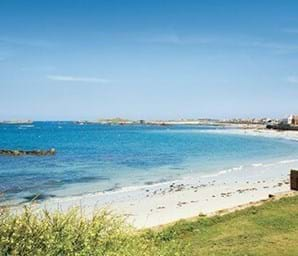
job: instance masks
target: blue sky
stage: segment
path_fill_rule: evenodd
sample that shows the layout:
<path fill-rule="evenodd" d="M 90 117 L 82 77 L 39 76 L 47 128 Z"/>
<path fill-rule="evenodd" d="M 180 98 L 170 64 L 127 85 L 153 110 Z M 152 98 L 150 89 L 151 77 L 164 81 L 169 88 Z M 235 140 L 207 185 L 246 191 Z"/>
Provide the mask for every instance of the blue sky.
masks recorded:
<path fill-rule="evenodd" d="M 162 119 L 210 117 L 215 118 L 248 117 L 283 117 L 291 113 L 298 113 L 298 1 L 176 1 L 172 0 L 146 1 L 113 0 L 105 1 L 79 0 L 75 1 L 55 0 L 48 1 L 18 0 L 0 0 L 0 119 L 72 120 L 77 119 L 93 119 L 118 116 L 136 119 Z"/>

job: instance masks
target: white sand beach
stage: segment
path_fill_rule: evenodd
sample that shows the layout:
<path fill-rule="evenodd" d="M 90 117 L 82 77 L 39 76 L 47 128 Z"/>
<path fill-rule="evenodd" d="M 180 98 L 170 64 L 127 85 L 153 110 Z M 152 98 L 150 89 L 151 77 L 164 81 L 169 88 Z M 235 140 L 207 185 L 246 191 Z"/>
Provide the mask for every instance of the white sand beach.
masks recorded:
<path fill-rule="evenodd" d="M 142 228 L 158 226 L 182 219 L 194 217 L 202 214 L 207 215 L 211 215 L 218 211 L 237 207 L 246 204 L 266 199 L 271 195 L 275 195 L 280 193 L 289 192 L 289 173 L 290 169 L 298 169 L 298 155 L 296 159 L 284 161 L 281 160 L 270 163 L 257 163 L 250 166 L 240 166 L 240 167 L 222 171 L 213 175 L 207 176 L 203 176 L 191 175 L 180 180 L 140 187 L 132 187 L 125 190 L 109 192 L 89 194 L 77 197 L 61 198 L 51 198 L 37 206 L 52 211 L 57 209 L 64 211 L 73 207 L 80 207 L 83 213 L 87 216 L 91 216 L 96 209 L 106 208 L 113 211 L 114 213 L 126 216 L 128 222 L 137 228 Z M 249 129 L 228 129 L 220 132 L 236 133 L 257 136 L 269 136 L 281 138 L 298 140 L 298 133 L 294 132 L 279 132 L 271 130 Z"/>

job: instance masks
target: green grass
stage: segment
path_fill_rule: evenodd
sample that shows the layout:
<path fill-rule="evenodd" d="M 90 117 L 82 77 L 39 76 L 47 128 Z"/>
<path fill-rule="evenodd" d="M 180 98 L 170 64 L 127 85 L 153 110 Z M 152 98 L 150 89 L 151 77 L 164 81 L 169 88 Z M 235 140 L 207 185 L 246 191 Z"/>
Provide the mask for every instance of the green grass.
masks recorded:
<path fill-rule="evenodd" d="M 277 201 L 271 201 L 257 207 L 251 207 L 237 212 L 215 217 L 199 217 L 193 220 L 181 221 L 173 225 L 162 228 L 137 231 L 125 225 L 121 218 L 113 216 L 106 212 L 101 212 L 95 215 L 90 221 L 80 217 L 77 211 L 73 211 L 66 214 L 57 213 L 51 214 L 44 212 L 37 215 L 32 213 L 31 209 L 26 209 L 22 215 L 16 216 L 4 211 L 0 216 L 0 255 L 70 255 L 141 256 L 153 256 L 206 255 L 210 256 L 215 255 L 298 255 L 298 196 L 281 199 Z"/>
<path fill-rule="evenodd" d="M 164 237 L 168 240 L 174 239 L 190 245 L 189 255 L 193 256 L 198 255 L 259 255 L 270 255 L 274 256 L 289 255 L 298 255 L 298 196 L 281 199 L 277 201 L 268 202 L 260 206 L 247 208 L 247 209 L 221 216 L 206 218 L 199 218 L 193 221 L 181 221 L 172 226 L 162 229 L 159 235 Z"/>

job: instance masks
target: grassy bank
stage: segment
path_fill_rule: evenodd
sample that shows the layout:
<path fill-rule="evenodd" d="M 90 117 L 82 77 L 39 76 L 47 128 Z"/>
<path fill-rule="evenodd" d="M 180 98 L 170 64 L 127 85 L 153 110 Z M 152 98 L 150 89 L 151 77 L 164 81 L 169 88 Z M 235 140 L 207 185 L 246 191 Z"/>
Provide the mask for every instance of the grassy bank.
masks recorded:
<path fill-rule="evenodd" d="M 295 196 L 265 203 L 261 206 L 247 208 L 247 209 L 221 216 L 208 218 L 202 218 L 192 221 L 182 221 L 161 231 L 161 234 L 169 240 L 173 239 L 181 241 L 190 245 L 189 255 L 193 256 L 198 255 L 272 255 L 280 256 L 281 255 L 298 255 L 298 196 Z"/>
<path fill-rule="evenodd" d="M 121 218 L 113 217 L 105 212 L 98 213 L 93 219 L 89 220 L 80 217 L 75 211 L 64 214 L 59 213 L 51 214 L 44 212 L 38 216 L 27 209 L 21 216 L 13 216 L 6 212 L 2 213 L 0 217 L 0 247 L 1 255 L 103 255 L 107 256 L 146 255 L 167 255 L 171 256 L 178 255 L 278 255 L 298 255 L 298 195 L 266 203 L 261 206 L 248 208 L 234 213 L 209 218 L 201 217 L 191 221 L 180 221 L 174 225 L 155 230 L 136 231 L 124 224 Z"/>

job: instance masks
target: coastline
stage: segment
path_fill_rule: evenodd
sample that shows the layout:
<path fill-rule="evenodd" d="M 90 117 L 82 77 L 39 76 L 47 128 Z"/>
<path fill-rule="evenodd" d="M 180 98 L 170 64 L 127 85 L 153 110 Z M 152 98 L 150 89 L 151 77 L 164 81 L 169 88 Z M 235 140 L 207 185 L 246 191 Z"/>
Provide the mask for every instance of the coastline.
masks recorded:
<path fill-rule="evenodd" d="M 36 205 L 37 209 L 42 209 L 46 208 L 50 211 L 66 211 L 74 207 L 79 207 L 84 215 L 91 216 L 97 209 L 105 208 L 117 214 L 125 216 L 130 224 L 137 228 L 148 228 L 168 224 L 183 219 L 192 218 L 199 215 L 212 215 L 217 212 L 233 208 L 267 199 L 269 194 L 274 195 L 282 193 L 286 193 L 290 192 L 288 175 L 290 170 L 298 167 L 298 156 L 297 159 L 287 160 L 281 160 L 271 163 L 262 163 L 254 164 L 243 169 L 242 167 L 225 170 L 213 175 L 205 176 L 191 175 L 180 180 L 139 187 L 131 187 L 118 191 L 108 192 L 101 192 L 74 197 L 62 198 L 51 198 Z M 233 128 L 219 131 L 229 133 L 256 136 L 264 136 L 285 139 L 298 140 L 298 133 L 291 131 L 285 131 L 281 132 L 256 128 L 250 129 Z"/>
<path fill-rule="evenodd" d="M 226 133 L 244 135 L 259 136 L 275 138 L 286 139 L 296 141 L 298 141 L 298 133 L 297 131 L 283 130 L 275 130 L 267 129 L 261 126 L 257 127 L 241 126 L 234 127 L 236 126 L 224 126 L 224 127 L 229 129 L 222 130 L 219 132 Z"/>

